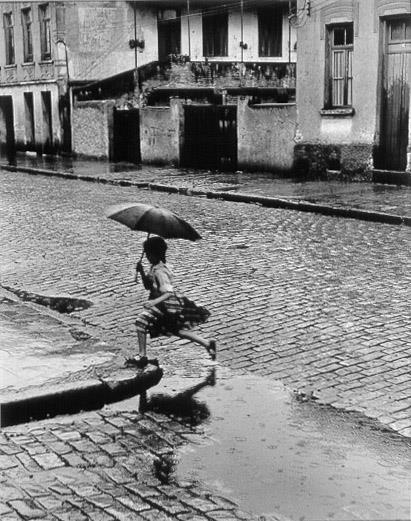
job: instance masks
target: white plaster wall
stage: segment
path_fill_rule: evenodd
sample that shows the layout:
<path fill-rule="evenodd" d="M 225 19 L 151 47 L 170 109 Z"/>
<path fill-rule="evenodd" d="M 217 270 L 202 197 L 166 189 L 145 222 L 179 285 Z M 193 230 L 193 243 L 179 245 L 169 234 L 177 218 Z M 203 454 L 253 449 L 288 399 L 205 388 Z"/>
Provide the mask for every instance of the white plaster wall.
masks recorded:
<path fill-rule="evenodd" d="M 69 15 L 67 27 L 69 32 L 67 36 L 70 67 L 72 79 L 99 79 L 109 77 L 134 68 L 135 64 L 135 51 L 129 47 L 129 40 L 134 38 L 134 11 L 130 2 L 121 2 L 114 7 L 100 6 L 94 2 L 84 2 L 84 4 L 74 4 L 69 8 L 73 11 Z M 137 62 L 138 66 L 157 60 L 158 56 L 157 25 L 157 9 L 139 6 L 137 10 L 136 23 L 136 31 L 137 39 L 145 41 L 144 50 L 137 49 Z"/>
<path fill-rule="evenodd" d="M 355 111 L 355 115 L 349 118 L 325 117 L 320 115 L 320 111 L 324 108 L 325 78 L 325 39 L 321 39 L 322 26 L 321 13 L 321 8 L 325 4 L 320 0 L 313 0 L 312 5 L 312 16 L 308 18 L 306 24 L 298 30 L 297 93 L 298 121 L 300 138 L 311 143 L 372 143 L 375 135 L 377 106 L 378 62 L 378 31 L 374 32 L 373 16 L 374 10 L 374 0 L 361 0 L 359 16 L 359 35 L 354 37 L 353 72 L 353 107 Z M 330 22 L 343 22 L 352 21 L 352 18 L 337 16 Z"/>
<path fill-rule="evenodd" d="M 243 18 L 243 40 L 247 45 L 248 48 L 243 51 L 243 61 L 248 62 L 281 62 L 296 61 L 296 52 L 294 49 L 297 37 L 296 29 L 292 29 L 290 35 L 287 15 L 284 13 L 283 22 L 283 40 L 282 44 L 283 54 L 281 57 L 258 57 L 258 18 L 256 10 L 245 10 Z M 190 38 L 191 60 L 196 61 L 204 61 L 203 53 L 202 14 L 200 13 L 190 15 L 190 22 L 188 23 L 187 17 L 183 17 L 181 26 L 182 36 L 181 40 L 182 44 L 182 54 L 189 54 L 188 33 L 188 24 L 190 27 Z M 241 49 L 239 45 L 241 38 L 241 12 L 237 9 L 229 11 L 228 20 L 228 56 L 224 57 L 208 57 L 209 61 L 241 61 Z"/>
<path fill-rule="evenodd" d="M 46 83 L 44 84 L 32 84 L 8 86 L 0 86 L 0 96 L 12 96 L 13 100 L 13 111 L 15 134 L 16 143 L 22 144 L 26 144 L 25 125 L 25 115 L 24 92 L 33 92 L 35 132 L 35 141 L 36 145 L 40 145 L 44 144 L 44 132 L 41 93 L 43 91 L 51 91 L 52 123 L 53 143 L 61 142 L 61 129 L 58 108 L 58 88 L 56 83 Z"/>

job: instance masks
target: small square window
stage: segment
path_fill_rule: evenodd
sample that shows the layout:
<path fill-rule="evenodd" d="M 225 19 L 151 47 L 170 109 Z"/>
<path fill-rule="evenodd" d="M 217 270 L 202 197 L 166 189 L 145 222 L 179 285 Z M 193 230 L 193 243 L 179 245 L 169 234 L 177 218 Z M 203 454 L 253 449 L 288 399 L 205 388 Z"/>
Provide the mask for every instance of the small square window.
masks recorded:
<path fill-rule="evenodd" d="M 334 28 L 333 37 L 334 35 L 333 44 L 335 46 L 345 46 L 353 44 L 353 28 L 352 24 L 348 24 L 350 25 L 336 27 Z"/>
<path fill-rule="evenodd" d="M 390 25 L 390 40 L 393 41 L 400 41 L 403 39 L 404 35 L 404 23 L 401 21 L 392 21 Z"/>

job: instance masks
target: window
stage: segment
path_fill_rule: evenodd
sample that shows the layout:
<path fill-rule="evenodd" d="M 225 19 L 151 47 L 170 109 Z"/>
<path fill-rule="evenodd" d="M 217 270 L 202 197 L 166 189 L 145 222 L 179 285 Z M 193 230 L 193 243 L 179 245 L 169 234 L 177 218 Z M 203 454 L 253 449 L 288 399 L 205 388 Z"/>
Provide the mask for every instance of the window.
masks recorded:
<path fill-rule="evenodd" d="M 23 39 L 23 44 L 24 62 L 33 62 L 33 50 L 32 27 L 32 13 L 31 8 L 26 8 L 22 10 L 22 17 Z"/>
<path fill-rule="evenodd" d="M 34 121 L 34 110 L 33 97 L 33 93 L 29 92 L 24 93 L 25 111 L 25 126 L 26 144 L 29 148 L 33 147 L 34 143 L 35 126 Z"/>
<path fill-rule="evenodd" d="M 282 57 L 283 19 L 283 14 L 281 10 L 273 8 L 267 8 L 258 10 L 258 27 L 259 49 L 259 57 Z"/>
<path fill-rule="evenodd" d="M 397 43 L 397 42 L 401 43 L 405 41 L 411 41 L 411 18 L 404 20 L 392 20 L 389 25 L 389 42 L 392 43 Z"/>
<path fill-rule="evenodd" d="M 203 55 L 207 57 L 228 56 L 228 13 L 214 14 L 209 14 L 203 13 Z"/>
<path fill-rule="evenodd" d="M 15 63 L 14 37 L 14 28 L 13 17 L 12 13 L 5 13 L 4 16 L 5 45 L 6 47 L 6 65 L 10 65 Z"/>
<path fill-rule="evenodd" d="M 51 60 L 51 40 L 50 21 L 49 4 L 39 5 L 40 38 L 41 54 L 41 60 Z"/>
<path fill-rule="evenodd" d="M 353 44 L 353 23 L 337 25 L 328 27 L 328 53 L 326 65 L 327 82 L 326 97 L 326 108 L 352 107 L 352 85 L 353 81 L 352 70 Z"/>

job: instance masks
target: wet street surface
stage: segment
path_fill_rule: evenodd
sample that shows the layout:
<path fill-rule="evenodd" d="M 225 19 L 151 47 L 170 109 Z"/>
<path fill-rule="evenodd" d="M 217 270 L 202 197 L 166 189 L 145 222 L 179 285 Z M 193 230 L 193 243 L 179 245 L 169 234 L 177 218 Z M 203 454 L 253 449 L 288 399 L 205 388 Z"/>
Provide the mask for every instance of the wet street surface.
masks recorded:
<path fill-rule="evenodd" d="M 176 414 L 172 400 L 157 401 L 158 411 L 141 416 L 137 399 L 93 413 L 29 425 L 5 429 L 0 440 L 1 481 L 9 491 L 1 496 L 0 513 L 21 512 L 24 519 L 41 517 L 38 512 L 62 511 L 59 520 L 111 519 L 253 519 L 243 511 L 295 519 L 392 519 L 409 517 L 409 490 L 411 418 L 409 364 L 409 348 L 411 344 L 409 228 L 276 209 L 68 180 L 0 172 L 0 225 L 0 284 L 12 290 L 47 296 L 85 299 L 93 305 L 69 315 L 103 344 L 91 352 L 86 339 L 66 332 L 79 361 L 68 377 L 53 361 L 53 348 L 58 353 L 60 344 L 29 344 L 17 354 L 16 363 L 24 364 L 33 349 L 44 358 L 47 372 L 75 382 L 92 367 L 121 361 L 136 350 L 134 319 L 147 295 L 134 281 L 134 267 L 144 237 L 104 218 L 104 210 L 111 204 L 134 201 L 166 206 L 188 220 L 204 237 L 200 242 L 169 241 L 168 259 L 176 274 L 177 288 L 211 310 L 212 316 L 202 328 L 203 335 L 216 338 L 219 346 L 215 386 L 210 381 L 193 397 L 196 419 L 166 417 L 163 413 Z M 161 386 L 148 394 L 148 405 L 155 406 L 154 394 L 164 391 L 168 397 L 206 379 L 213 366 L 204 350 L 180 339 L 163 338 L 150 342 L 149 355 L 160 359 L 165 375 Z M 6 313 L 1 326 L 8 356 L 13 356 L 13 344 L 6 345 L 13 317 Z M 16 333 L 26 336 L 36 325 L 29 318 Z M 382 425 L 399 432 L 400 436 L 379 430 Z"/>
<path fill-rule="evenodd" d="M 224 521 L 253 520 L 366 520 L 409 519 L 409 477 L 411 469 L 410 443 L 402 437 L 376 429 L 373 423 L 298 400 L 280 383 L 214 366 L 191 377 L 170 376 L 149 392 L 144 399 L 137 397 L 106 407 L 100 412 L 86 413 L 4 429 L 0 435 L 1 471 L 0 509 L 5 521 L 21 519 L 10 515 L 18 513 L 25 519 L 44 518 L 63 521 L 112 520 L 198 520 Z"/>
<path fill-rule="evenodd" d="M 226 172 L 215 172 L 151 166 L 140 166 L 128 164 L 78 160 L 74 161 L 62 158 L 19 156 L 17 165 L 71 173 L 77 175 L 95 176 L 107 180 L 121 180 L 172 185 L 180 188 L 197 189 L 205 188 L 217 191 L 235 192 L 310 202 L 338 207 L 349 207 L 404 216 L 411 216 L 411 187 L 365 182 L 346 182 L 334 180 L 322 181 L 300 179 L 291 177 L 287 178 L 270 173 L 252 172 L 253 173 L 241 172 L 232 173 Z"/>
<path fill-rule="evenodd" d="M 216 387 L 206 387 L 196 395 L 196 401 L 209 409 L 209 415 L 202 423 L 209 440 L 195 446 L 185 446 L 180 449 L 176 475 L 181 479 L 199 480 L 224 491 L 224 495 L 234 498 L 244 510 L 266 515 L 277 512 L 293 520 L 406 519 L 410 512 L 411 444 L 398 437 L 375 430 L 375 426 L 360 421 L 356 418 L 308 403 L 300 402 L 280 384 L 259 377 L 224 374 L 217 370 Z M 172 387 L 172 379 L 164 385 Z"/>
<path fill-rule="evenodd" d="M 110 352 L 107 344 L 102 341 L 87 338 L 87 334 L 79 330 L 72 324 L 68 324 L 63 327 L 57 317 L 50 316 L 44 312 L 40 314 L 38 308 L 24 307 L 24 312 L 20 310 L 20 305 L 15 301 L 0 296 L 0 394 L 14 394 L 16 390 L 20 392 L 31 387 L 42 387 L 55 381 L 70 378 L 73 374 L 90 368 L 90 365 L 98 366 L 113 360 L 114 354 Z"/>

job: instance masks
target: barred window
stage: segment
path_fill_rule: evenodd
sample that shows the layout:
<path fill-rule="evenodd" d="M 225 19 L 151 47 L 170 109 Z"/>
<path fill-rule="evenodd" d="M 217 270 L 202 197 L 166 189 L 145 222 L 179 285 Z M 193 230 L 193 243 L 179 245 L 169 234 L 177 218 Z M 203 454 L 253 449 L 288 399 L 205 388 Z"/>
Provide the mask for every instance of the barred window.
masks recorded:
<path fill-rule="evenodd" d="M 353 23 L 337 25 L 328 27 L 328 45 L 326 71 L 327 76 L 326 103 L 327 108 L 352 107 L 352 96 L 353 76 L 352 71 L 353 49 Z"/>
<path fill-rule="evenodd" d="M 21 11 L 22 15 L 23 42 L 23 46 L 24 62 L 33 62 L 33 49 L 32 26 L 32 13 L 31 8 L 26 8 Z"/>
<path fill-rule="evenodd" d="M 6 13 L 3 15 L 5 38 L 6 61 L 6 65 L 10 65 L 15 63 L 15 57 L 14 34 L 14 24 L 13 17 L 12 13 Z"/>

